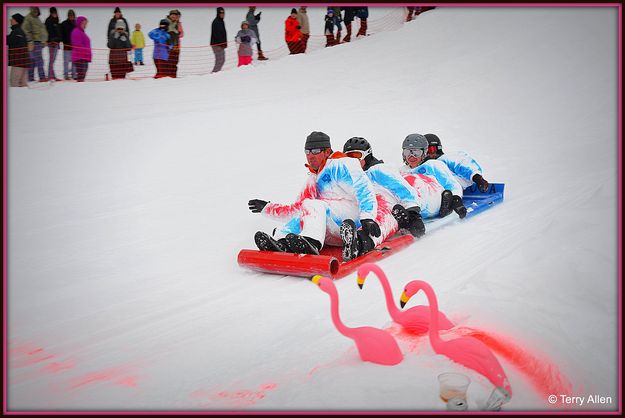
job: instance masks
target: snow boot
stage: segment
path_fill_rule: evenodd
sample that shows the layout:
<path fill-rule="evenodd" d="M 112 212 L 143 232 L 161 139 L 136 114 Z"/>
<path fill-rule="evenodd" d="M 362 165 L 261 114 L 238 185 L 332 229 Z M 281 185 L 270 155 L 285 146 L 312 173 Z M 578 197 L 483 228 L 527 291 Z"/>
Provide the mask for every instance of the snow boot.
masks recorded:
<path fill-rule="evenodd" d="M 285 237 L 287 245 L 291 252 L 299 254 L 306 254 L 319 255 L 321 247 L 321 243 L 313 238 L 303 236 L 295 234 L 289 234 Z"/>
<path fill-rule="evenodd" d="M 452 212 L 452 206 L 451 208 L 453 197 L 453 193 L 449 190 L 444 190 L 442 193 L 441 201 L 441 205 L 439 213 L 439 216 L 442 218 L 448 215 Z"/>
<path fill-rule="evenodd" d="M 255 242 L 258 248 L 263 251 L 284 252 L 290 252 L 288 247 L 285 239 L 283 238 L 276 240 L 266 233 L 259 231 L 254 235 Z"/>
<path fill-rule="evenodd" d="M 472 178 L 472 179 L 477 186 L 479 190 L 483 193 L 487 192 L 489 188 L 489 183 L 479 174 L 475 174 Z"/>
<path fill-rule="evenodd" d="M 369 252 L 375 248 L 375 244 L 371 237 L 361 230 L 357 231 L 357 242 L 358 254 L 359 256 Z"/>
<path fill-rule="evenodd" d="M 268 60 L 269 59 L 265 57 L 262 50 L 259 50 L 258 53 L 258 60 L 260 61 L 264 60 Z"/>
<path fill-rule="evenodd" d="M 425 235 L 425 227 L 420 212 L 420 208 L 417 206 L 406 209 L 398 204 L 393 207 L 392 212 L 393 217 L 396 219 L 400 228 L 409 231 L 413 236 L 418 237 Z"/>
<path fill-rule="evenodd" d="M 454 195 L 452 199 L 452 203 L 451 206 L 453 210 L 457 213 L 460 218 L 461 219 L 462 219 L 466 216 L 467 212 L 467 210 L 463 203 L 463 201 L 461 197 L 456 195 Z"/>
<path fill-rule="evenodd" d="M 342 255 L 343 261 L 350 261 L 358 256 L 357 229 L 355 223 L 351 219 L 347 219 L 343 221 L 340 227 L 340 235 L 343 243 L 342 250 Z"/>

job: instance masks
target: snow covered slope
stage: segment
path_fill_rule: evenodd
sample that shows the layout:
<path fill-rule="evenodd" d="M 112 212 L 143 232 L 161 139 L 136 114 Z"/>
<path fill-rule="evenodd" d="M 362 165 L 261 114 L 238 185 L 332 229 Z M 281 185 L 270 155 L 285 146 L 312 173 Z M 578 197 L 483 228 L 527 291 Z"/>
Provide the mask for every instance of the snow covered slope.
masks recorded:
<path fill-rule="evenodd" d="M 386 367 L 360 362 L 353 343 L 336 332 L 330 320 L 328 297 L 306 279 L 257 274 L 237 267 L 236 254 L 242 248 L 254 248 L 253 235 L 259 229 L 270 231 L 275 225 L 246 209 L 250 198 L 289 202 L 296 196 L 306 177 L 302 148 L 306 136 L 315 129 L 329 133 L 336 150 L 352 135 L 369 139 L 378 158 L 401 165 L 401 142 L 408 133 L 437 133 L 447 150 L 466 149 L 484 166 L 487 180 L 507 183 L 505 203 L 467 222 L 444 228 L 382 263 L 397 299 L 405 283 L 418 277 L 434 286 L 441 309 L 457 324 L 495 335 L 503 348 L 498 355 L 515 392 L 505 410 L 616 409 L 618 385 L 618 258 L 617 9 L 604 7 L 544 8 L 440 8 L 426 13 L 397 31 L 381 32 L 352 43 L 215 74 L 174 79 L 55 84 L 8 90 L 8 255 L 8 409 L 13 410 L 419 410 L 445 410 L 438 396 L 437 374 L 453 371 L 470 375 L 469 408 L 478 411 L 493 388 L 485 378 L 433 352 L 426 337 L 397 336 L 406 359 L 398 366 Z M 343 320 L 348 326 L 391 326 L 380 287 L 373 278 L 359 291 L 353 275 L 337 282 Z M 190 45 L 200 44 L 214 13 L 185 7 L 182 18 Z M 261 37 L 266 44 L 280 45 L 287 10 L 264 8 Z M 611 403 L 550 405 L 548 394 L 600 395 L 613 398 Z M 112 13 L 108 8 L 79 11 L 91 18 L 87 34 L 98 39 Z M 411 304 L 426 304 L 421 294 Z"/>

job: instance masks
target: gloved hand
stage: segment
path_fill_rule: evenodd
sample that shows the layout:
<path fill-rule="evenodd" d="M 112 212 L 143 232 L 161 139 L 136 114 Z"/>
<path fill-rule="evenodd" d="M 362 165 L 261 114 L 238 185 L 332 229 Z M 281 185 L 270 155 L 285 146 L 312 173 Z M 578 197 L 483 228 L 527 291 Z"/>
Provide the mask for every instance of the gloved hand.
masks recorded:
<path fill-rule="evenodd" d="M 489 187 L 489 183 L 479 174 L 475 174 L 472 178 L 472 179 L 476 184 L 479 190 L 484 193 L 488 191 Z"/>
<path fill-rule="evenodd" d="M 250 36 L 245 35 L 241 37 L 241 41 L 245 43 L 247 43 L 251 41 L 251 40 Z"/>
<path fill-rule="evenodd" d="M 249 209 L 254 213 L 258 213 L 262 212 L 263 209 L 269 202 L 257 199 L 253 199 L 248 202 Z"/>
<path fill-rule="evenodd" d="M 379 225 L 372 219 L 362 219 L 361 222 L 362 229 L 367 235 L 375 237 L 379 237 L 381 235 L 381 231 Z"/>
<path fill-rule="evenodd" d="M 28 42 L 27 45 L 29 51 L 33 51 L 34 49 L 34 42 Z"/>
<path fill-rule="evenodd" d="M 297 27 L 296 25 L 296 29 L 300 30 L 301 28 L 302 27 L 298 25 Z"/>
<path fill-rule="evenodd" d="M 261 16 L 260 16 L 262 12 L 263 11 L 259 12 L 256 16 L 255 14 L 255 19 L 258 21 L 260 21 Z"/>

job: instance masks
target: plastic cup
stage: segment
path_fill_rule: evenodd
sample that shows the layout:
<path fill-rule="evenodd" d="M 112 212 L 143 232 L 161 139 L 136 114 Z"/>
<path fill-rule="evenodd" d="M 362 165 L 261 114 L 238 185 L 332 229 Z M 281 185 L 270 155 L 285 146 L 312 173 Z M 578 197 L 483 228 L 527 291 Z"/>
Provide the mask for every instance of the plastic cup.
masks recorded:
<path fill-rule="evenodd" d="M 505 403 L 509 402 L 511 397 L 509 393 L 502 387 L 498 387 L 493 389 L 489 398 L 486 403 L 485 410 L 490 411 L 500 411 L 502 407 Z"/>
<path fill-rule="evenodd" d="M 454 403 L 458 407 L 466 406 L 466 392 L 470 382 L 470 378 L 460 373 L 444 373 L 438 376 L 440 387 L 440 397 L 443 402 L 448 403 L 448 408 L 450 407 L 449 402 L 450 400 L 454 399 Z M 459 404 L 463 403 L 463 405 Z"/>

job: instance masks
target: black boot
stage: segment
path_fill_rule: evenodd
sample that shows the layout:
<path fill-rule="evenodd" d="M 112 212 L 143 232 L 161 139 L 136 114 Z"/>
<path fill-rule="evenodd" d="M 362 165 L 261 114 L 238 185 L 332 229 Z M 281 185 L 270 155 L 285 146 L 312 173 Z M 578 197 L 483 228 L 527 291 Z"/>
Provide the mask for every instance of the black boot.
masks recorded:
<path fill-rule="evenodd" d="M 475 174 L 472 178 L 472 179 L 477 186 L 480 191 L 484 193 L 488 191 L 489 187 L 489 183 L 479 174 Z"/>
<path fill-rule="evenodd" d="M 259 230 L 254 236 L 255 242 L 258 248 L 263 251 L 285 252 L 289 252 L 289 250 L 285 237 L 278 240 L 273 239 L 271 236 Z"/>
<path fill-rule="evenodd" d="M 453 195 L 451 191 L 449 190 L 442 191 L 441 206 L 439 213 L 439 216 L 442 218 L 448 215 L 452 212 L 452 205 Z"/>
<path fill-rule="evenodd" d="M 358 256 L 357 233 L 357 229 L 355 223 L 351 219 L 347 219 L 341 224 L 340 229 L 340 233 L 343 245 L 342 248 L 342 255 L 343 261 L 350 261 Z"/>
<path fill-rule="evenodd" d="M 393 216 L 396 220 L 400 229 L 405 229 L 408 227 L 410 220 L 409 215 L 405 208 L 402 205 L 398 204 L 393 207 L 391 212 Z"/>
<path fill-rule="evenodd" d="M 452 204 L 451 206 L 453 210 L 457 213 L 460 218 L 461 219 L 462 219 L 466 216 L 467 212 L 467 210 L 463 203 L 463 201 L 461 197 L 456 195 L 454 195 L 452 200 Z"/>
<path fill-rule="evenodd" d="M 307 254 L 318 255 L 320 251 L 321 247 L 321 243 L 313 238 L 303 236 L 295 234 L 289 234 L 285 237 L 287 245 L 291 252 L 299 254 Z"/>
<path fill-rule="evenodd" d="M 425 227 L 420 212 L 420 207 L 416 206 L 406 209 L 397 203 L 392 210 L 392 214 L 397 221 L 400 228 L 408 230 L 413 236 L 418 237 L 425 235 Z"/>
<path fill-rule="evenodd" d="M 375 248 L 375 244 L 371 237 L 365 233 L 360 229 L 357 233 L 357 242 L 358 254 L 359 256 L 369 252 Z"/>

